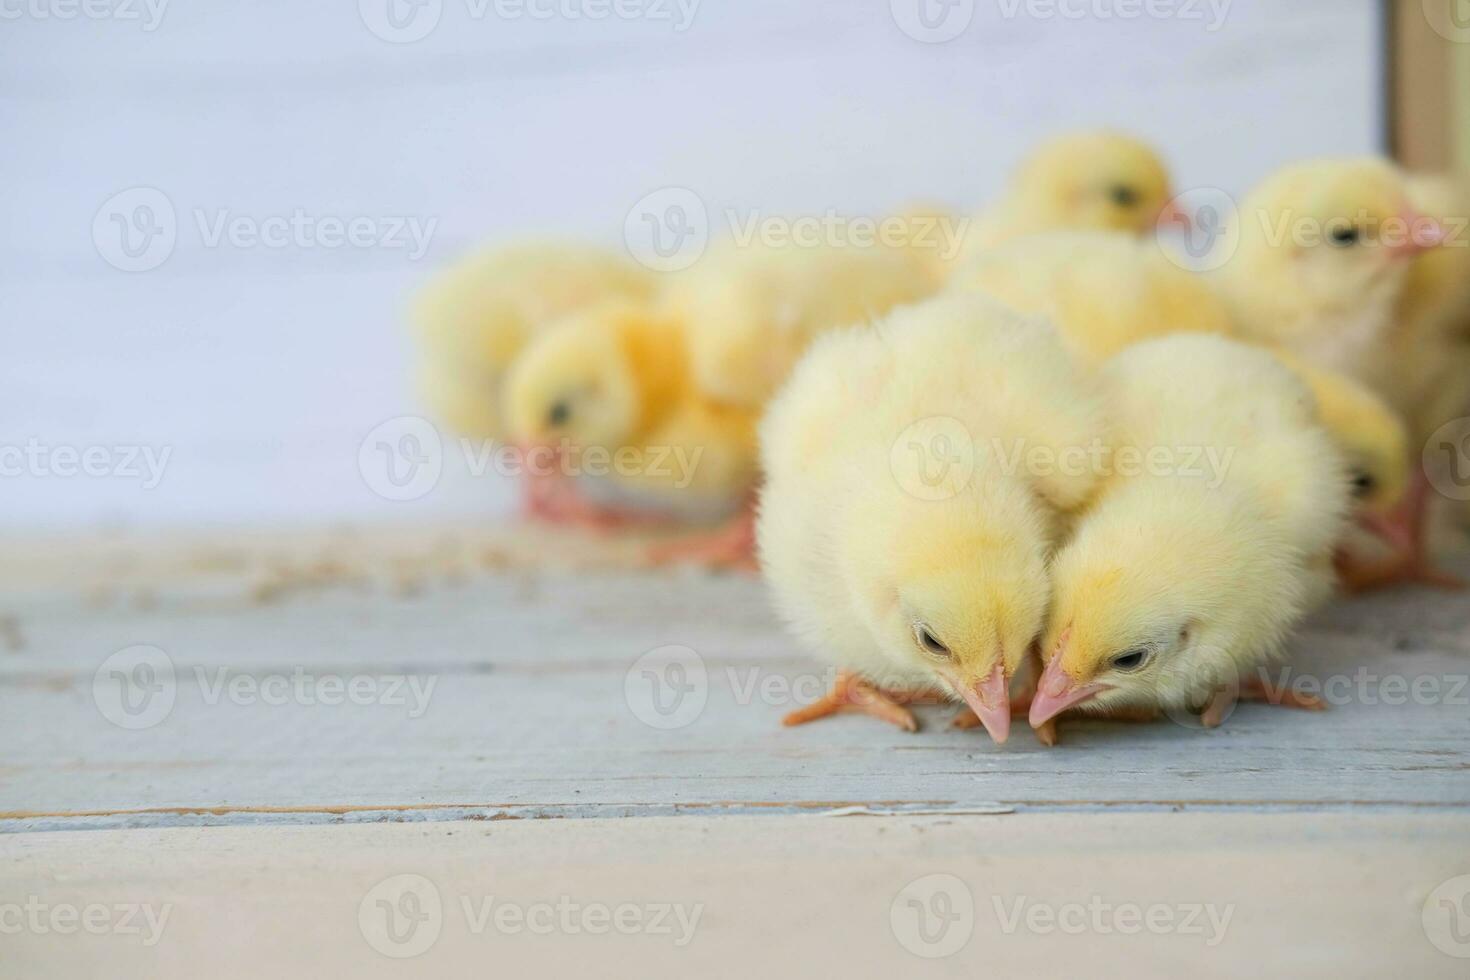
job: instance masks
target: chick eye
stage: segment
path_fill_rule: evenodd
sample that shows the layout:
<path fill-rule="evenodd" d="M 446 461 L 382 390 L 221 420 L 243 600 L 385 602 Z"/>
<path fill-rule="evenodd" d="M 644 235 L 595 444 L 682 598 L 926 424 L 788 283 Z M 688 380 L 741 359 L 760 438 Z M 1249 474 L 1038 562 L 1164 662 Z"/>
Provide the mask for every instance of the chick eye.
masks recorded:
<path fill-rule="evenodd" d="M 1142 649 L 1134 649 L 1114 657 L 1111 663 L 1111 668 L 1123 671 L 1137 670 L 1145 664 L 1149 657 L 1149 651 Z"/>
<path fill-rule="evenodd" d="M 1335 228 L 1329 236 L 1333 245 L 1339 247 L 1349 247 L 1359 243 L 1362 236 L 1361 230 L 1355 227 Z"/>
<path fill-rule="evenodd" d="M 547 421 L 550 427 L 560 427 L 568 421 L 571 415 L 571 408 L 567 401 L 561 400 L 553 404 L 547 415 Z"/>
<path fill-rule="evenodd" d="M 1112 202 L 1120 207 L 1130 209 L 1137 206 L 1140 195 L 1134 188 L 1124 185 L 1114 185 L 1109 190 L 1109 196 Z"/>
<path fill-rule="evenodd" d="M 1360 499 L 1368 497 L 1376 490 L 1377 482 L 1372 475 L 1365 473 L 1357 473 L 1352 480 L 1352 492 L 1353 496 Z"/>
<path fill-rule="evenodd" d="M 917 623 L 914 627 L 914 633 L 917 644 L 927 653 L 937 657 L 948 658 L 952 656 L 951 651 L 925 626 Z"/>

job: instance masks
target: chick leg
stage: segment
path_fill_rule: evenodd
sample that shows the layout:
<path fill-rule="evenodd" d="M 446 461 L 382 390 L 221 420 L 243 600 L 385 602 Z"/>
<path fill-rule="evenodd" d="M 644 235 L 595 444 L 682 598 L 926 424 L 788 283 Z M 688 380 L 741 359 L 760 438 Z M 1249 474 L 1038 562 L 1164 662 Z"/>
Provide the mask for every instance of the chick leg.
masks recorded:
<path fill-rule="evenodd" d="M 748 571 L 758 571 L 758 564 L 755 557 L 755 514 L 753 505 L 745 505 L 739 514 L 722 527 L 708 533 L 688 535 L 673 541 L 652 545 L 647 554 L 648 563 L 655 566 L 686 562 L 713 568 L 730 568 Z"/>
<path fill-rule="evenodd" d="M 1428 555 L 1428 511 L 1432 490 L 1427 476 L 1421 469 L 1416 474 L 1402 504 L 1376 530 L 1379 537 L 1393 549 L 1387 557 L 1377 560 L 1364 560 L 1345 554 L 1339 555 L 1336 564 L 1343 587 L 1352 593 L 1401 584 L 1418 584 L 1449 590 L 1464 590 L 1467 584 L 1458 577 L 1434 567 Z"/>
<path fill-rule="evenodd" d="M 1327 711 L 1328 704 L 1319 698 L 1280 687 L 1273 687 L 1258 677 L 1244 679 L 1236 693 L 1226 689 L 1216 690 L 1199 717 L 1204 728 L 1217 728 L 1233 709 L 1234 704 L 1240 701 L 1256 702 L 1311 711 Z"/>
<path fill-rule="evenodd" d="M 1312 711 L 1325 711 L 1328 707 L 1327 703 L 1318 697 L 1298 692 L 1282 687 L 1273 687 L 1259 677 L 1252 677 L 1243 682 L 1239 695 L 1241 700 L 1263 703 Z"/>
<path fill-rule="evenodd" d="M 832 689 L 826 696 L 810 705 L 787 714 L 783 720 L 783 726 L 792 727 L 841 713 L 854 713 L 867 714 L 910 732 L 918 731 L 918 724 L 912 713 L 902 705 L 923 700 L 927 696 L 885 691 L 853 673 L 843 671 L 838 674 Z"/>

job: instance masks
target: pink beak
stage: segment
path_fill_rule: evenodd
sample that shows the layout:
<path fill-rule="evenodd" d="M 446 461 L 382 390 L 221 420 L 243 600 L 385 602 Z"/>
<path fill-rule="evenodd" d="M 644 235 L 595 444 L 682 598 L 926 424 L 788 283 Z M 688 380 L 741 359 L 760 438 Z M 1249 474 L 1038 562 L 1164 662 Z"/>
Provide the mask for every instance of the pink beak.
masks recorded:
<path fill-rule="evenodd" d="M 1444 244 L 1449 239 L 1449 233 L 1441 222 L 1426 216 L 1410 212 L 1401 216 L 1401 220 L 1405 222 L 1407 230 L 1406 240 L 1402 243 L 1391 246 L 1390 250 L 1397 255 L 1412 257 Z"/>
<path fill-rule="evenodd" d="M 1033 728 L 1038 727 L 1069 708 L 1087 700 L 1108 689 L 1110 685 L 1098 683 L 1079 685 L 1063 669 L 1060 648 L 1047 665 L 1038 683 L 1038 689 L 1030 705 L 1029 720 Z"/>
<path fill-rule="evenodd" d="M 1190 214 L 1175 200 L 1171 200 L 1161 210 L 1156 220 L 1156 226 L 1163 227 L 1176 224 L 1183 231 L 1187 233 L 1192 229 L 1193 223 Z"/>
<path fill-rule="evenodd" d="M 1388 544 L 1401 548 L 1410 548 L 1412 535 L 1402 519 L 1392 515 L 1364 514 L 1358 518 L 1359 525 Z"/>
<path fill-rule="evenodd" d="M 998 663 L 991 674 L 984 680 L 971 687 L 956 684 L 955 686 L 967 704 L 977 715 L 995 743 L 1002 744 L 1007 740 L 1010 726 L 1009 682 L 1004 673 L 1003 664 Z"/>

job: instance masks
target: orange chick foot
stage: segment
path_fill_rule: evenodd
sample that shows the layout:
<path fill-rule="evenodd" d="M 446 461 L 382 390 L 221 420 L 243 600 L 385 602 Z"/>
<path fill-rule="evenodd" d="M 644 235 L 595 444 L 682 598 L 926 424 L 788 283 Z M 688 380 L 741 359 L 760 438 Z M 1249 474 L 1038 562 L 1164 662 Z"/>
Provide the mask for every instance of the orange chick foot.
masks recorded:
<path fill-rule="evenodd" d="M 1336 562 L 1339 579 L 1344 589 L 1350 593 L 1361 593 L 1377 589 L 1405 585 L 1420 585 L 1452 591 L 1460 591 L 1467 588 L 1466 581 L 1448 572 L 1434 568 L 1424 556 L 1416 553 L 1417 548 L 1379 560 L 1367 560 L 1344 554 L 1339 556 Z"/>
<path fill-rule="evenodd" d="M 750 516 L 742 515 L 724 527 L 709 533 L 690 535 L 673 541 L 652 545 L 647 554 L 648 564 L 657 567 L 680 563 L 695 564 L 710 568 L 724 568 L 755 572 L 760 570 L 755 555 L 754 523 Z"/>
<path fill-rule="evenodd" d="M 918 724 L 913 714 L 902 703 L 913 700 L 906 695 L 886 692 L 855 674 L 844 671 L 839 673 L 831 691 L 820 700 L 810 705 L 787 714 L 783 720 L 783 726 L 792 727 L 838 714 L 847 713 L 866 714 L 909 732 L 917 732 Z"/>

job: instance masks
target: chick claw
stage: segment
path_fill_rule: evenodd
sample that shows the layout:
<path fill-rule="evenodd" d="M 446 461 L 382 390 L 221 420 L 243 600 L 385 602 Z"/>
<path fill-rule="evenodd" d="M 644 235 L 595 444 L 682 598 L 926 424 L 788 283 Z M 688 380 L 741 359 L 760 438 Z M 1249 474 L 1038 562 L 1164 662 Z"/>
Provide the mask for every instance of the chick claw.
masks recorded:
<path fill-rule="evenodd" d="M 918 721 L 903 704 L 924 701 L 927 695 L 886 691 L 851 672 L 843 671 L 838 674 L 831 691 L 817 702 L 787 714 L 783 719 L 783 726 L 792 727 L 841 713 L 853 713 L 866 714 L 910 732 L 918 731 Z"/>

